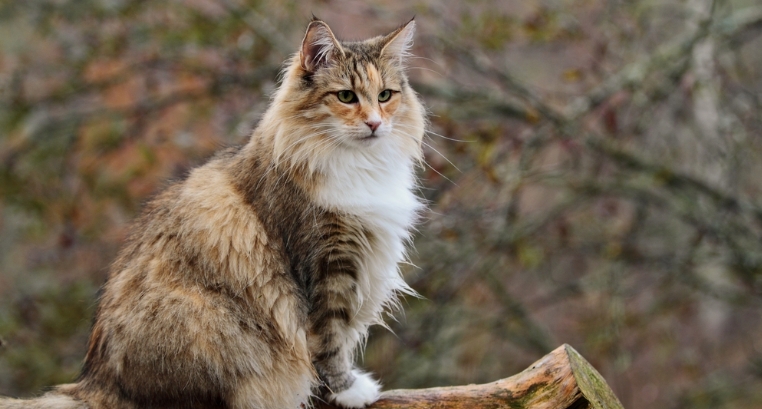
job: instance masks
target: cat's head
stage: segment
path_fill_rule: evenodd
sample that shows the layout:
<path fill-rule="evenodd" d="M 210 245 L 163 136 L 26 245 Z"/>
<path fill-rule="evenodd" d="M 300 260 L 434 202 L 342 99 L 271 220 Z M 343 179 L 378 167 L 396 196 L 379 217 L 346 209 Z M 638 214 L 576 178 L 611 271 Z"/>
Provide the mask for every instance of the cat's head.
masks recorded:
<path fill-rule="evenodd" d="M 425 113 L 405 74 L 405 70 L 416 24 L 412 20 L 388 34 L 357 42 L 343 42 L 338 40 L 325 22 L 314 19 L 309 24 L 299 52 L 295 55 L 286 71 L 283 83 L 276 95 L 274 115 L 282 120 L 280 128 L 287 129 L 275 137 L 275 156 L 293 162 L 307 160 L 311 169 L 319 168 L 338 155 L 354 155 L 368 158 L 394 156 L 411 159 L 420 159 L 425 125 Z"/>

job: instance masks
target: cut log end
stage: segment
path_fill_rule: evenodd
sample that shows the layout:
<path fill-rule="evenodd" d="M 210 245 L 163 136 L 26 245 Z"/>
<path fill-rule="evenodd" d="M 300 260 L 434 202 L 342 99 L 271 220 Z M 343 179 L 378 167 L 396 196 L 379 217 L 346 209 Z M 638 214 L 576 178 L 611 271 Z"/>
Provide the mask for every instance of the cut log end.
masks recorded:
<path fill-rule="evenodd" d="M 435 407 L 439 409 L 521 408 L 532 409 L 623 409 L 622 405 L 598 371 L 575 350 L 571 346 L 564 344 L 539 360 L 522 372 L 511 377 L 487 384 L 444 387 L 410 390 L 393 390 L 384 392 L 381 397 L 370 409 L 419 409 Z M 339 409 L 324 403 L 320 403 L 315 406 L 320 409 Z"/>

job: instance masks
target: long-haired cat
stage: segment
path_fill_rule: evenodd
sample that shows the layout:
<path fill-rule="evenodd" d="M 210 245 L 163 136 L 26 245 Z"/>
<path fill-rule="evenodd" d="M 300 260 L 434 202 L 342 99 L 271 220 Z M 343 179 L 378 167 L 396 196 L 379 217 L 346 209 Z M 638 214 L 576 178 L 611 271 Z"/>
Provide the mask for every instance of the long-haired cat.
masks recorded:
<path fill-rule="evenodd" d="M 387 35 L 360 42 L 339 42 L 325 22 L 315 19 L 309 24 L 300 51 L 292 58 L 271 104 L 247 145 L 222 152 L 149 202 L 112 267 L 101 295 L 81 375 L 75 384 L 62 385 L 40 398 L 29 400 L 0 400 L 0 408 L 114 409 L 167 408 L 293 409 L 308 406 L 313 395 L 347 408 L 362 408 L 379 398 L 379 384 L 353 365 L 355 350 L 363 341 L 371 324 L 382 324 L 382 314 L 403 293 L 413 293 L 400 276 L 397 264 L 403 260 L 410 230 L 422 205 L 412 192 L 416 184 L 414 169 L 420 159 L 425 123 L 424 110 L 403 72 L 415 25 L 413 20 Z"/>

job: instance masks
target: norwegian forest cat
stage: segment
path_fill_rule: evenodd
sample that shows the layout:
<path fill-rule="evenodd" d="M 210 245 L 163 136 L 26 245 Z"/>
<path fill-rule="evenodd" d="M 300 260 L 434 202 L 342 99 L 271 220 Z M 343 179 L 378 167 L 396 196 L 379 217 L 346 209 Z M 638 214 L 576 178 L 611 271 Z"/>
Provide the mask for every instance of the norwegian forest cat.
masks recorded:
<path fill-rule="evenodd" d="M 370 324 L 382 324 L 382 312 L 396 303 L 399 293 L 414 293 L 401 278 L 397 264 L 404 259 L 409 232 L 422 205 L 412 192 L 416 184 L 414 168 L 420 159 L 425 123 L 424 110 L 403 72 L 415 25 L 413 20 L 389 34 L 360 42 L 338 42 L 325 22 L 315 19 L 309 24 L 300 51 L 292 58 L 271 104 L 246 146 L 225 150 L 153 199 L 145 208 L 113 266 L 101 295 L 82 372 L 76 384 L 61 385 L 39 398 L 28 400 L 0 399 L 0 408 L 113 409 L 164 408 L 292 409 L 309 406 L 311 395 L 348 408 L 364 407 L 379 398 L 379 383 L 353 366 L 355 350 L 364 341 Z"/>

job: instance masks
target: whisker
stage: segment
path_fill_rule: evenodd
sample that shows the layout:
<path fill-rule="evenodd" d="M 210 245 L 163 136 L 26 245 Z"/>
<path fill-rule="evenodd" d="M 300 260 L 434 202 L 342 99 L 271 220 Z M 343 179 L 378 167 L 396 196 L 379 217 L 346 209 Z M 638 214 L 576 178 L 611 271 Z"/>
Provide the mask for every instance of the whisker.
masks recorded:
<path fill-rule="evenodd" d="M 420 161 L 426 166 L 445 179 L 454 184 L 452 185 L 459 186 L 455 182 L 437 170 L 427 162 L 423 159 Z M 431 145 L 425 144 L 436 152 L 441 156 L 457 170 L 462 173 L 463 172 L 443 155 L 435 149 L 430 146 Z M 401 135 L 415 140 L 414 137 L 402 131 Z"/>
<path fill-rule="evenodd" d="M 444 64 L 442 64 L 430 58 L 415 55 L 411 55 L 406 58 L 411 59 L 419 59 L 429 61 L 439 66 L 444 67 Z"/>
<path fill-rule="evenodd" d="M 457 183 L 453 181 L 449 178 L 437 170 L 432 166 L 429 164 L 428 164 L 425 160 L 421 162 L 428 167 L 437 174 L 451 183 L 456 186 L 458 186 Z"/>
<path fill-rule="evenodd" d="M 475 142 L 476 141 L 472 141 L 459 139 L 447 137 L 437 133 L 430 130 L 425 130 L 423 131 L 427 134 L 432 134 L 439 137 L 444 139 L 458 142 L 471 143 Z M 399 126 L 407 128 L 412 128 L 411 126 L 402 124 L 396 124 L 393 126 Z"/>
<path fill-rule="evenodd" d="M 411 67 L 408 67 L 408 70 L 418 70 L 430 72 L 438 75 L 442 77 L 446 77 L 445 75 L 435 70 L 425 67 L 420 67 L 415 66 Z"/>
<path fill-rule="evenodd" d="M 423 141 L 421 141 L 421 143 L 434 151 L 438 154 L 457 170 L 462 173 L 462 171 L 451 161 L 444 155 L 431 145 Z M 404 132 L 402 132 L 402 134 L 408 137 L 413 138 L 412 136 Z"/>
<path fill-rule="evenodd" d="M 444 139 L 452 141 L 467 143 L 472 143 L 476 141 L 470 140 L 472 141 L 467 140 L 463 140 L 454 138 L 450 138 L 439 134 L 432 131 L 425 131 L 427 135 L 428 134 L 432 134 L 441 138 Z"/>
<path fill-rule="evenodd" d="M 441 152 L 440 152 L 434 147 L 427 143 L 423 141 L 421 141 L 422 144 L 427 146 L 430 149 L 437 153 L 445 160 L 453 167 L 459 171 L 457 172 L 463 173 L 463 171 L 459 168 L 450 160 Z M 406 135 L 411 138 L 412 138 L 412 136 L 405 134 Z"/>

